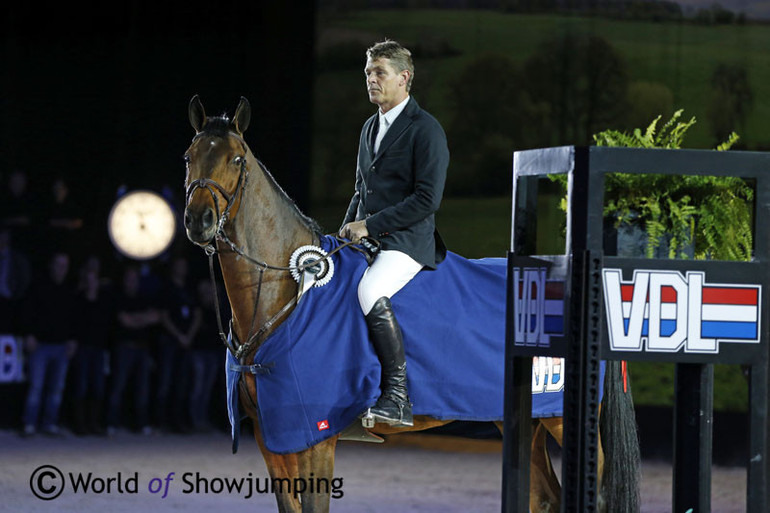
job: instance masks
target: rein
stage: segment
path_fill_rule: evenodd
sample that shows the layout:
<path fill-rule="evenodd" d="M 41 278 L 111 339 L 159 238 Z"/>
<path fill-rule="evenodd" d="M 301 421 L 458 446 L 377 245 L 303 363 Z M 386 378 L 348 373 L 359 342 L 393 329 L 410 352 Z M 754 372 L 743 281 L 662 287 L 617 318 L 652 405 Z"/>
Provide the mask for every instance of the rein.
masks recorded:
<path fill-rule="evenodd" d="M 229 324 L 229 330 L 230 336 L 225 335 L 221 318 L 218 292 L 214 269 L 213 260 L 216 250 L 210 250 L 206 247 L 209 263 L 209 271 L 213 289 L 219 334 L 224 344 L 235 358 L 239 361 L 251 352 L 264 334 L 268 332 L 278 320 L 297 304 L 299 297 L 295 296 L 274 315 L 260 327 L 258 331 L 254 332 L 262 285 L 265 271 L 270 270 L 282 272 L 291 272 L 295 270 L 301 273 L 318 265 L 318 260 L 312 260 L 296 266 L 276 266 L 251 258 L 236 247 L 233 249 L 238 249 L 237 253 L 259 267 L 259 278 L 250 327 L 245 343 L 240 343 L 232 329 L 232 318 Z M 340 245 L 328 252 L 324 259 L 329 259 L 336 253 L 347 247 L 355 245 L 353 241 L 344 241 Z M 354 247 L 354 249 L 364 252 L 365 251 Z"/>
<path fill-rule="evenodd" d="M 204 248 L 209 260 L 209 270 L 213 291 L 217 322 L 220 338 L 232 355 L 240 362 L 253 351 L 260 340 L 273 326 L 281 318 L 293 307 L 297 304 L 299 297 L 296 295 L 255 332 L 257 314 L 265 271 L 291 272 L 295 271 L 301 274 L 307 270 L 311 270 L 318 265 L 319 260 L 311 260 L 295 266 L 284 266 L 272 265 L 248 255 L 228 237 L 225 231 L 225 225 L 233 220 L 229 214 L 238 196 L 242 204 L 249 173 L 245 156 L 238 157 L 240 166 L 239 176 L 235 191 L 230 195 L 222 185 L 209 178 L 199 178 L 189 184 L 186 191 L 186 203 L 188 204 L 193 194 L 199 189 L 206 189 L 211 195 L 215 205 L 217 220 L 217 229 L 213 238 Z M 221 315 L 218 291 L 213 262 L 214 255 L 218 252 L 213 240 L 219 240 L 227 244 L 233 252 L 258 267 L 259 277 L 250 327 L 245 342 L 241 343 L 233 331 L 231 318 L 229 325 L 229 336 L 225 335 Z M 325 259 L 330 259 L 333 255 L 346 247 L 351 246 L 355 243 L 335 237 L 343 243 L 326 254 Z M 220 214 L 219 203 L 215 189 L 227 201 L 224 209 Z M 233 133 L 241 142 L 247 154 L 247 149 L 243 140 L 238 135 Z M 377 241 L 368 241 L 375 245 Z M 360 251 L 367 251 L 353 246 Z M 256 367 L 252 364 L 249 369 Z"/>

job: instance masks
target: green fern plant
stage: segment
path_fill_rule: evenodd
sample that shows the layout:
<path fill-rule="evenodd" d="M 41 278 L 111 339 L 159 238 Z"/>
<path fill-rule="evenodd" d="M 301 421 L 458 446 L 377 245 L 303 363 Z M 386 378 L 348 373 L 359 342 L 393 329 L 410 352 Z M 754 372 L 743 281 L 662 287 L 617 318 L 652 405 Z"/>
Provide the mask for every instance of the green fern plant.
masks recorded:
<path fill-rule="evenodd" d="M 668 258 L 687 258 L 689 247 L 695 259 L 747 260 L 751 258 L 753 245 L 752 230 L 752 213 L 753 189 L 742 179 L 734 177 L 694 176 L 613 173 L 605 176 L 605 199 L 604 216 L 614 218 L 616 227 L 642 222 L 647 236 L 646 257 L 652 258 L 663 241 L 668 239 Z M 656 117 L 645 130 L 637 129 L 630 132 L 607 130 L 594 135 L 594 140 L 598 146 L 677 149 L 682 147 L 687 131 L 697 122 L 694 117 L 686 121 L 680 120 L 683 110 L 678 110 L 662 127 L 657 128 L 662 116 Z M 716 147 L 717 151 L 727 151 L 738 141 L 739 137 L 734 131 L 725 141 Z M 567 177 L 553 177 L 563 182 Z M 562 204 L 566 210 L 566 199 Z"/>

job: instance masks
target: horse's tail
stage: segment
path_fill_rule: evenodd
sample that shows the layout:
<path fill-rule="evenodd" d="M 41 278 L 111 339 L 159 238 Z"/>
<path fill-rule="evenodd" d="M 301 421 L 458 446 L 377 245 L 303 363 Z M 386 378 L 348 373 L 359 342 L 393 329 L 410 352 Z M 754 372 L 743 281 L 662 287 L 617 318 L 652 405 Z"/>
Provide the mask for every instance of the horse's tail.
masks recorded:
<path fill-rule="evenodd" d="M 608 361 L 606 365 L 605 383 L 600 422 L 600 430 L 604 456 L 604 467 L 602 476 L 600 496 L 608 512 L 638 513 L 640 506 L 639 482 L 640 474 L 640 456 L 638 436 L 630 384 L 625 371 L 625 362 L 615 361 Z"/>

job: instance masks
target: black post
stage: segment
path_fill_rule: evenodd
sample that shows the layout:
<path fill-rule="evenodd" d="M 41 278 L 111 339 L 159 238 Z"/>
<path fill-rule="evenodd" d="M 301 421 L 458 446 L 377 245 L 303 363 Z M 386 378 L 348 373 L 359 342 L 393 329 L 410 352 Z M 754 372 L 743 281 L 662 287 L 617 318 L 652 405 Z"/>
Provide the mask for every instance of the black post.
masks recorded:
<path fill-rule="evenodd" d="M 747 513 L 766 513 L 770 507 L 770 501 L 768 497 L 768 477 L 770 477 L 770 465 L 768 447 L 770 447 L 770 432 L 767 421 L 768 417 L 768 363 L 765 361 L 751 366 L 750 370 L 749 395 L 749 425 L 750 447 L 747 482 Z"/>
<path fill-rule="evenodd" d="M 572 275 L 573 291 L 578 292 L 571 299 L 570 335 L 572 339 L 566 360 L 566 375 L 564 395 L 564 425 L 562 479 L 562 511 L 579 513 L 596 511 L 598 500 L 598 482 L 597 478 L 598 462 L 600 351 L 600 344 L 602 333 L 602 297 L 601 276 L 602 258 L 587 251 L 582 254 L 573 254 Z"/>
<path fill-rule="evenodd" d="M 530 464 L 532 430 L 531 414 L 532 406 L 532 357 L 516 357 L 513 350 L 516 316 L 514 315 L 513 296 L 510 292 L 514 286 L 513 281 L 514 254 L 509 252 L 508 262 L 506 316 L 506 340 L 503 438 L 503 462 L 502 513 L 528 513 L 529 507 Z"/>
<path fill-rule="evenodd" d="M 675 369 L 674 444 L 674 456 L 673 473 L 674 477 L 673 496 L 673 511 L 684 512 L 691 509 L 693 513 L 710 513 L 713 413 L 713 368 L 712 364 L 677 363 Z"/>
<path fill-rule="evenodd" d="M 530 465 L 532 430 L 531 413 L 532 361 L 531 357 L 506 357 L 506 380 L 505 401 L 506 407 L 503 428 L 503 486 L 502 513 L 525 513 L 529 511 Z"/>

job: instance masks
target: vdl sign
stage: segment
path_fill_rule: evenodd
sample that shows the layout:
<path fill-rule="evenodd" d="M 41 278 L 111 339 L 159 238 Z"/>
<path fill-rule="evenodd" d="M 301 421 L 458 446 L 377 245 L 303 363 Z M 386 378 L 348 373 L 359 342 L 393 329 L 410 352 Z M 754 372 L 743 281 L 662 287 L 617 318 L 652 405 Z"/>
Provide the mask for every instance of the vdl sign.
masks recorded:
<path fill-rule="evenodd" d="M 770 327 L 767 292 L 770 288 L 770 224 L 764 222 L 770 215 L 770 153 L 567 146 L 514 152 L 513 166 L 512 218 L 507 295 L 505 432 L 502 509 L 507 513 L 529 509 L 531 426 L 531 393 L 557 386 L 564 373 L 564 441 L 562 457 L 562 508 L 566 511 L 596 510 L 598 482 L 597 469 L 600 360 L 654 361 L 675 363 L 673 511 L 707 510 L 710 506 L 712 410 L 711 397 L 713 382 L 710 364 L 740 364 L 749 366 L 749 458 L 747 464 L 747 512 L 756 513 L 770 512 L 770 441 L 768 437 L 768 370 Z M 754 189 L 751 261 L 727 261 L 631 258 L 617 254 L 618 242 L 604 220 L 606 177 L 614 173 L 649 173 L 667 176 L 724 176 L 743 179 Z M 538 215 L 553 207 L 551 187 L 542 187 L 552 174 L 568 178 L 564 252 L 555 241 L 550 221 Z M 555 278 L 563 281 L 560 297 L 547 294 Z M 539 378 L 530 391 L 527 382 L 530 364 Z M 540 370 L 549 363 L 544 357 L 561 366 Z"/>
<path fill-rule="evenodd" d="M 516 345 L 550 348 L 552 336 L 563 336 L 564 330 L 564 282 L 547 279 L 548 269 L 544 267 L 513 267 L 513 311 L 516 321 L 514 325 L 514 341 Z"/>
<path fill-rule="evenodd" d="M 705 271 L 652 270 L 634 269 L 631 281 L 623 281 L 621 268 L 603 268 L 602 277 L 607 334 L 610 351 L 658 353 L 719 354 L 721 343 L 759 344 L 761 330 L 761 285 L 707 282 Z M 551 337 L 563 337 L 565 332 L 565 284 L 561 281 L 548 279 L 548 267 L 513 267 L 512 309 L 515 320 L 513 332 L 514 344 L 518 346 L 544 349 L 553 347 Z"/>
<path fill-rule="evenodd" d="M 651 352 L 671 353 L 682 350 L 686 353 L 715 354 L 719 352 L 720 344 L 728 342 L 758 344 L 760 338 L 761 285 L 707 283 L 704 271 L 687 271 L 684 276 L 676 270 L 634 270 L 632 280 L 624 283 L 620 269 L 605 268 L 602 273 L 606 316 L 610 349 L 614 351 Z"/>

